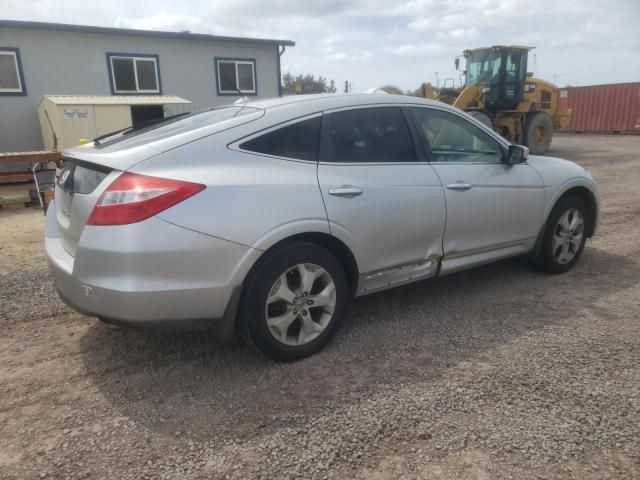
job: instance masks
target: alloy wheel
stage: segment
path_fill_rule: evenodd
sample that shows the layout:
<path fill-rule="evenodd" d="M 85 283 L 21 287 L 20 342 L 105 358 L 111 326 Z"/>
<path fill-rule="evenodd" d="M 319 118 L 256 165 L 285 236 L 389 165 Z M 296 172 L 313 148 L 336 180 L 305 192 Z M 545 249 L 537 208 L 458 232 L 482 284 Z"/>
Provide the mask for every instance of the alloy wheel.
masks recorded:
<path fill-rule="evenodd" d="M 320 266 L 310 263 L 302 263 L 289 268 L 277 278 L 270 290 L 266 300 L 265 313 L 268 329 L 272 336 L 281 343 L 291 346 L 299 346 L 309 343 L 319 336 L 331 322 L 336 305 L 336 289 L 334 281 L 329 273 Z"/>
<path fill-rule="evenodd" d="M 584 219 L 580 210 L 575 208 L 570 208 L 564 212 L 557 222 L 552 239 L 552 249 L 554 257 L 558 263 L 563 264 L 571 262 L 577 254 L 580 248 L 584 234 Z"/>

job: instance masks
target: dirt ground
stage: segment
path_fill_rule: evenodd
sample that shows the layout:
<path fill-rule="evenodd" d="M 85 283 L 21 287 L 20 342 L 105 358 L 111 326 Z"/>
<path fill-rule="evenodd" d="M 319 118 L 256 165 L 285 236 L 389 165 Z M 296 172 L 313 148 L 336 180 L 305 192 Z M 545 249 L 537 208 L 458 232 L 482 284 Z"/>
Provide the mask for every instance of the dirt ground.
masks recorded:
<path fill-rule="evenodd" d="M 601 229 L 588 244 L 577 267 L 565 275 L 549 276 L 532 271 L 526 263 L 516 259 L 358 299 L 352 304 L 347 321 L 332 344 L 318 355 L 294 364 L 276 364 L 240 345 L 220 346 L 210 334 L 154 335 L 113 329 L 70 310 L 58 300 L 48 279 L 41 246 L 43 216 L 37 209 L 0 212 L 0 479 L 59 478 L 179 478 L 282 479 L 286 478 L 423 479 L 640 479 L 640 136 L 558 135 L 549 154 L 575 160 L 590 170 L 600 185 L 603 203 Z"/>
<path fill-rule="evenodd" d="M 22 205 L 0 212 L 0 274 L 29 267 L 41 267 L 46 264 L 43 247 L 44 225 L 44 216 L 40 208 L 24 208 Z"/>

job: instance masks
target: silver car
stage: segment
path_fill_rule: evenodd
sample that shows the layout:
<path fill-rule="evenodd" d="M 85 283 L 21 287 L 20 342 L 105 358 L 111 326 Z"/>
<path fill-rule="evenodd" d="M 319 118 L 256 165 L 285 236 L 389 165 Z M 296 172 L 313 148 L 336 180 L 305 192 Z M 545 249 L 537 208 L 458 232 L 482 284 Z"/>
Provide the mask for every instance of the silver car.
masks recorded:
<path fill-rule="evenodd" d="M 575 264 L 598 222 L 599 196 L 593 177 L 577 164 L 556 158 L 529 156 L 526 147 L 511 144 L 463 112 L 446 105 L 417 98 L 377 94 L 300 96 L 242 103 L 118 132 L 65 152 L 64 166 L 58 171 L 55 198 L 47 212 L 45 246 L 51 272 L 61 296 L 76 310 L 115 324 L 160 328 L 215 328 L 223 340 L 239 334 L 265 354 L 280 361 L 297 360 L 320 350 L 336 333 L 351 298 L 515 256 L 528 255 L 541 269 L 553 273 L 565 272 Z"/>

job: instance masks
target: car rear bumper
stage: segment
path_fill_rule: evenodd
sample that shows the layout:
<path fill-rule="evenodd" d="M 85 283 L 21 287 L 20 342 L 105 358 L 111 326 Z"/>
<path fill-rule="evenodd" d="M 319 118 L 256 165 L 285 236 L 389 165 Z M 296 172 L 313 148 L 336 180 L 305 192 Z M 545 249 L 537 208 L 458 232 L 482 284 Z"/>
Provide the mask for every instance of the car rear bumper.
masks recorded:
<path fill-rule="evenodd" d="M 227 335 L 232 332 L 240 286 L 247 272 L 261 252 L 257 250 L 186 229 L 154 217 L 137 224 L 105 227 L 85 227 L 73 257 L 67 252 L 53 222 L 47 221 L 45 249 L 50 271 L 56 287 L 64 301 L 81 313 L 99 317 L 107 322 L 147 329 L 192 329 L 216 328 Z"/>

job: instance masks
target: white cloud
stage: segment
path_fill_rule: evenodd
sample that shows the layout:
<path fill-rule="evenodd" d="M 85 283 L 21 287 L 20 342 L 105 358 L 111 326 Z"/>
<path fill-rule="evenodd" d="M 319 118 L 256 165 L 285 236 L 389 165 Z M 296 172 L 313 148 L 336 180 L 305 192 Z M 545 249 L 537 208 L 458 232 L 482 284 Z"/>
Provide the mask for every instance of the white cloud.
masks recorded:
<path fill-rule="evenodd" d="M 160 30 L 179 31 L 195 29 L 202 27 L 202 18 L 197 16 L 191 16 L 180 14 L 169 14 L 164 10 L 147 17 L 137 18 L 117 17 L 114 22 L 116 27 L 136 29 L 153 30 Z"/>
<path fill-rule="evenodd" d="M 462 39 L 466 40 L 476 38 L 479 34 L 479 30 L 474 27 L 469 28 L 459 28 L 444 32 L 438 32 L 437 37 L 443 39 L 448 39 L 446 38 L 455 39 Z"/>
<path fill-rule="evenodd" d="M 381 48 L 383 52 L 391 55 L 410 56 L 423 56 L 429 54 L 435 54 L 442 53 L 445 49 L 444 45 L 437 43 L 418 43 L 416 44 L 404 44 L 396 46 L 390 46 Z"/>
<path fill-rule="evenodd" d="M 331 62 L 359 62 L 366 61 L 373 57 L 373 54 L 367 50 L 363 50 L 356 49 L 346 52 L 336 52 L 328 54 L 325 57 L 326 61 Z"/>
<path fill-rule="evenodd" d="M 3 0 L 2 17 L 16 19 L 164 30 L 288 39 L 296 41 L 296 47 L 288 48 L 283 58 L 283 71 L 321 75 L 341 85 L 346 79 L 354 82 L 356 91 L 382 84 L 393 84 L 411 90 L 424 81 L 433 81 L 436 70 L 442 78 L 458 76 L 453 67 L 453 58 L 467 48 L 510 43 L 536 46 L 537 74 L 561 84 L 574 83 L 586 84 L 640 80 L 640 36 L 636 33 L 640 20 L 640 2 L 636 0 L 537 0 L 400 0 L 393 2 L 386 0 L 306 0 L 154 0 L 152 13 L 148 3 L 123 0 L 88 3 L 84 0 Z"/>

